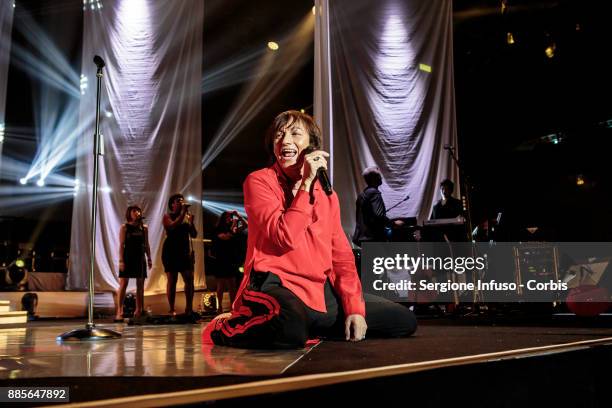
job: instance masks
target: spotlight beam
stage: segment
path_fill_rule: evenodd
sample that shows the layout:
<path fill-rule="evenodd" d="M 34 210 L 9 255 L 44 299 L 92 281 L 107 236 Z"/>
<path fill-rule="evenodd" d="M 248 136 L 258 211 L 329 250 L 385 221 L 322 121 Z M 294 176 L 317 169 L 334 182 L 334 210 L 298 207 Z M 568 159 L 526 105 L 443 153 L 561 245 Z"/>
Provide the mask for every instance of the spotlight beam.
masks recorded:
<path fill-rule="evenodd" d="M 207 200 L 202 200 L 202 205 L 204 210 L 217 216 L 221 214 L 226 211 L 232 211 L 236 210 L 240 214 L 246 218 L 246 212 L 244 206 L 233 203 L 224 202 Z"/>
<path fill-rule="evenodd" d="M 283 88 L 297 73 L 299 69 L 307 60 L 307 52 L 312 42 L 314 30 L 314 17 L 310 11 L 286 40 L 282 42 L 283 46 L 280 51 L 264 53 L 254 76 L 256 80 L 250 83 L 243 92 L 238 102 L 225 119 L 217 132 L 213 137 L 202 158 L 202 170 L 206 169 L 210 164 L 261 110 L 265 102 L 278 94 Z M 275 74 L 274 78 L 270 78 L 271 73 Z"/>
<path fill-rule="evenodd" d="M 213 92 L 220 89 L 226 88 L 245 81 L 255 76 L 252 72 L 254 67 L 256 67 L 258 60 L 265 54 L 266 50 L 261 47 L 244 55 L 238 57 L 220 66 L 204 72 L 202 83 L 202 93 L 204 94 Z"/>
<path fill-rule="evenodd" d="M 37 57 L 33 52 L 14 43 L 16 61 L 20 67 L 33 75 L 43 80 L 48 80 L 49 85 L 55 86 L 78 98 L 80 93 L 78 88 L 79 76 L 64 55 L 48 36 L 45 32 L 27 13 L 24 12 L 19 14 L 20 24 L 16 24 L 15 26 L 28 42 L 28 47 L 33 49 L 39 56 Z"/>
<path fill-rule="evenodd" d="M 2 208 L 2 215 L 23 215 L 25 210 L 29 210 L 49 207 L 51 204 L 59 202 L 73 199 L 73 191 L 68 192 L 47 192 L 34 195 L 30 194 L 17 196 L 5 197 L 0 195 L 0 208 Z M 40 190 L 47 188 L 46 186 L 42 188 L 36 188 Z"/>

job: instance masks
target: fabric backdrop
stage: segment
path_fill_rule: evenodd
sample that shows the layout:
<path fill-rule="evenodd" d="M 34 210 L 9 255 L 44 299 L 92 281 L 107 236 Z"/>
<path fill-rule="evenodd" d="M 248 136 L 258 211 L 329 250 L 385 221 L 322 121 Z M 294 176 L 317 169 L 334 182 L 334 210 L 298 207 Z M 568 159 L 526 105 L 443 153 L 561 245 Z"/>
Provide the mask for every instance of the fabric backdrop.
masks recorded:
<path fill-rule="evenodd" d="M 201 199 L 201 96 L 200 92 L 202 49 L 203 2 L 199 0 L 104 0 L 101 8 L 89 5 L 84 12 L 82 87 L 79 124 L 87 129 L 79 140 L 76 174 L 81 186 L 74 200 L 70 257 L 71 261 L 67 285 L 69 289 L 86 289 L 90 257 L 90 207 L 92 198 L 93 144 L 96 80 L 96 68 L 92 61 L 96 53 L 106 61 L 103 81 L 101 130 L 105 143 L 105 154 L 100 162 L 99 216 L 97 234 L 95 286 L 97 290 L 115 289 L 118 285 L 119 228 L 125 221 L 125 210 L 129 204 L 138 204 L 143 208 L 147 221 L 154 266 L 146 282 L 146 290 L 150 292 L 165 292 L 166 279 L 161 262 L 161 249 L 164 237 L 162 222 L 169 196 L 180 188 L 185 197 L 193 196 L 198 204 Z M 201 206 L 193 205 L 199 235 L 196 244 L 196 287 L 204 285 Z"/>
<path fill-rule="evenodd" d="M 420 221 L 427 219 L 438 197 L 438 182 L 447 177 L 458 182 L 458 172 L 444 148 L 444 144 L 457 145 L 453 76 L 452 0 L 336 0 L 316 0 L 317 16 L 315 43 L 315 116 L 325 135 L 327 148 L 332 155 L 332 174 L 334 187 L 340 198 L 343 225 L 347 233 L 352 234 L 355 223 L 355 201 L 358 194 L 365 186 L 361 173 L 365 167 L 376 165 L 383 171 L 384 184 L 380 187 L 387 209 L 409 195 L 410 199 L 389 212 L 390 217 L 418 217 Z"/>
<path fill-rule="evenodd" d="M 0 4 L 0 139 L 2 138 L 6 131 L 5 118 L 6 97 L 9 63 L 10 55 L 11 37 L 13 17 L 14 10 L 12 1 L 1 1 Z M 0 141 L 0 172 L 2 168 L 3 140 Z"/>

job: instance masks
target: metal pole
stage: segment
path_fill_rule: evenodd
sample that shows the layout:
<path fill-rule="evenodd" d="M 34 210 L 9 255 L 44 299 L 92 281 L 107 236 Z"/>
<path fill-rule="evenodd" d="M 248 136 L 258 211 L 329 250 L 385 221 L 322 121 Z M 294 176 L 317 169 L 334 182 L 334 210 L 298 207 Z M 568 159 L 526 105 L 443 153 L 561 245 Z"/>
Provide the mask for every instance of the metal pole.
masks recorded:
<path fill-rule="evenodd" d="M 91 217 L 91 235 L 90 240 L 91 252 L 91 256 L 89 272 L 89 287 L 88 320 L 85 329 L 78 329 L 70 331 L 58 336 L 57 340 L 64 341 L 99 340 L 120 338 L 121 334 L 109 329 L 102 329 L 96 328 L 93 319 L 94 293 L 95 285 L 94 281 L 96 242 L 97 212 L 97 202 L 99 178 L 99 158 L 102 154 L 102 148 L 100 130 L 100 115 L 102 72 L 104 65 L 104 61 L 97 55 L 94 61 L 98 67 L 96 75 L 97 79 L 97 86 L 96 109 L 94 141 L 94 162 L 93 183 Z"/>
<path fill-rule="evenodd" d="M 99 167 L 100 145 L 100 106 L 101 98 L 102 68 L 98 68 L 96 73 L 97 81 L 96 113 L 95 120 L 94 147 L 94 160 L 93 183 L 92 199 L 91 218 L 91 233 L 90 240 L 91 256 L 89 274 L 89 291 L 88 318 L 87 328 L 95 328 L 93 321 L 93 317 L 94 281 L 96 246 L 97 209 L 97 200 L 99 180 Z"/>

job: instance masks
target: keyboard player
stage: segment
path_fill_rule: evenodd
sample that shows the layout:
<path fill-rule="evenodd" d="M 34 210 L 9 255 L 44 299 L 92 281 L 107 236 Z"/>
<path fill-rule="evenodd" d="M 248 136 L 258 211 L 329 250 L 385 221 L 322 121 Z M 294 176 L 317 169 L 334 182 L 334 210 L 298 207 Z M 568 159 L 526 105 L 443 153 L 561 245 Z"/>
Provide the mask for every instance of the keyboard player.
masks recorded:
<path fill-rule="evenodd" d="M 453 198 L 454 184 L 450 179 L 445 179 L 440 184 L 440 189 L 441 199 L 434 205 L 430 219 L 432 220 L 447 219 L 456 219 L 457 217 L 464 216 L 464 211 L 462 201 L 454 197 Z M 433 241 L 441 241 L 460 242 L 467 241 L 467 237 L 465 225 L 454 225 L 450 224 L 436 228 L 436 231 L 431 232 L 429 239 Z"/>

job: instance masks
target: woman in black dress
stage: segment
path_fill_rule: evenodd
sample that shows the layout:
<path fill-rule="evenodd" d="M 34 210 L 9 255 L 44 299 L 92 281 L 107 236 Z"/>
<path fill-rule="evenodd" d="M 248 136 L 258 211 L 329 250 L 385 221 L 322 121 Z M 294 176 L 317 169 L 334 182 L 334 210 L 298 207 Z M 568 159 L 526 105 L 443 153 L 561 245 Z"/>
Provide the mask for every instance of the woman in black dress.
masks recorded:
<path fill-rule="evenodd" d="M 119 277 L 120 285 L 117 291 L 117 304 L 115 321 L 123 321 L 123 304 L 125 297 L 128 284 L 130 278 L 135 278 L 137 284 L 135 318 L 140 318 L 144 307 L 144 281 L 147 276 L 147 267 L 151 269 L 152 263 L 148 238 L 148 230 L 147 226 L 143 224 L 142 211 L 139 206 L 129 206 L 126 211 L 126 223 L 122 225 L 120 229 L 119 268 Z"/>
<path fill-rule="evenodd" d="M 246 219 L 239 215 L 237 211 L 225 211 L 221 215 L 215 230 L 215 234 L 212 240 L 211 257 L 215 260 L 213 273 L 216 279 L 216 290 L 218 302 L 217 313 L 223 313 L 222 303 L 225 290 L 229 291 L 230 301 L 233 304 L 237 290 L 238 279 L 241 275 L 239 269 L 244 263 L 246 252 L 246 234 L 244 233 L 248 225 Z"/>
<path fill-rule="evenodd" d="M 169 212 L 164 215 L 163 219 L 163 223 L 166 233 L 166 238 L 163 245 L 162 252 L 162 260 L 167 276 L 167 296 L 170 308 L 170 315 L 176 315 L 174 304 L 175 304 L 176 286 L 179 272 L 183 277 L 186 302 L 185 307 L 185 315 L 192 315 L 192 306 L 194 291 L 194 279 L 193 275 L 194 263 L 194 256 L 191 244 L 190 239 L 196 237 L 197 231 L 194 225 L 194 216 L 188 211 L 190 204 L 186 203 L 182 194 L 174 194 L 169 198 L 168 205 Z"/>

